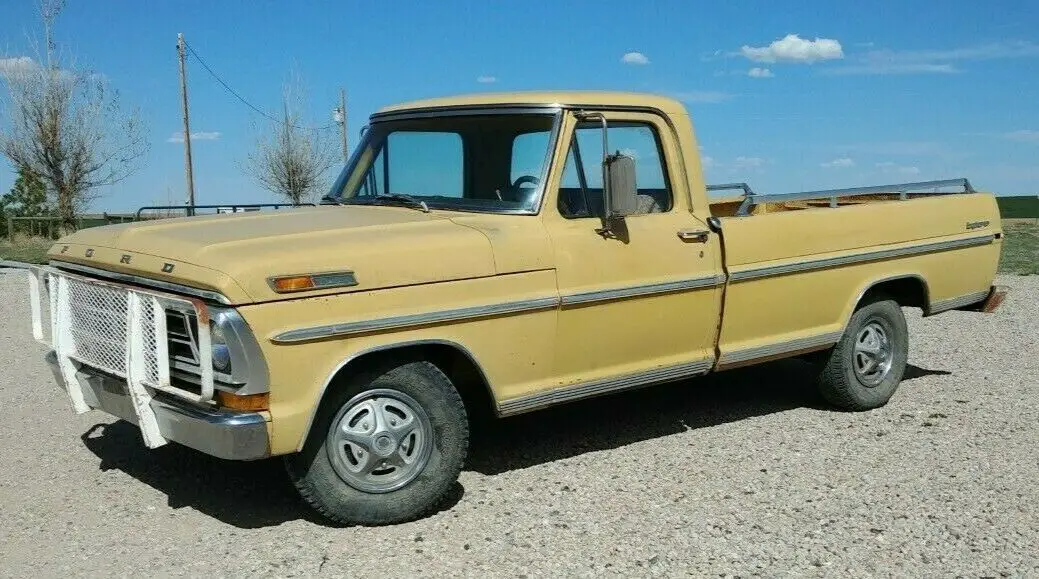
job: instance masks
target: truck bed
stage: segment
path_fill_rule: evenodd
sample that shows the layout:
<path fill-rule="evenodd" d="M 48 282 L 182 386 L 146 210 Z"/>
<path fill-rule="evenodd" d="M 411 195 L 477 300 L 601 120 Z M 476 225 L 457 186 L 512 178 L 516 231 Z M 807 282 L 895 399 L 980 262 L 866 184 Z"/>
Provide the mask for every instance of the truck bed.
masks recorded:
<path fill-rule="evenodd" d="M 801 210 L 817 207 L 839 207 L 869 203 L 899 201 L 928 196 L 973 193 L 977 192 L 966 178 L 957 179 L 900 183 L 850 188 L 795 192 L 778 194 L 757 194 L 748 184 L 744 182 L 707 185 L 711 214 L 718 217 L 742 216 Z"/>
<path fill-rule="evenodd" d="M 926 316 L 985 299 L 998 262 L 1002 236 L 998 208 L 992 195 L 977 193 L 966 179 L 779 194 L 758 194 L 742 183 L 708 186 L 711 214 L 719 219 L 728 282 L 719 345 L 722 367 L 742 362 L 746 352 L 796 351 L 833 343 L 841 333 L 860 297 L 879 283 L 903 305 L 920 308 Z"/>

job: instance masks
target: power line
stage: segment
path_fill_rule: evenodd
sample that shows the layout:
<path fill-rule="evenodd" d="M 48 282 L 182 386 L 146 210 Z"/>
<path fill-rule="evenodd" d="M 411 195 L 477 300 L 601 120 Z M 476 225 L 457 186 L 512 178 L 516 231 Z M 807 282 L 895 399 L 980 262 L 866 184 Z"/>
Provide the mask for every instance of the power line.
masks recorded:
<path fill-rule="evenodd" d="M 286 123 L 286 119 L 279 119 L 270 115 L 261 109 L 255 106 L 248 101 L 218 76 L 198 54 L 191 45 L 184 41 L 184 44 L 193 57 L 201 64 L 210 75 L 232 95 L 241 102 L 258 114 L 273 122 L 281 124 Z M 336 126 L 338 123 L 332 123 L 324 126 L 316 127 L 303 127 L 288 123 L 292 127 L 299 130 L 309 130 L 316 131 L 327 130 Z"/>

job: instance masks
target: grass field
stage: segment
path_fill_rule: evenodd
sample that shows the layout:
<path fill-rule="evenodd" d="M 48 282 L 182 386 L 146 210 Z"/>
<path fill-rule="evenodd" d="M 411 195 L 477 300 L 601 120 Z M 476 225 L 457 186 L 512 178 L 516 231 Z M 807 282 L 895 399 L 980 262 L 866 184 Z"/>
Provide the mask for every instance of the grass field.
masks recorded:
<path fill-rule="evenodd" d="M 1028 275 L 1039 275 L 1039 224 L 1033 219 L 1009 219 L 1004 221 L 1005 238 L 999 271 L 1005 273 Z M 0 242 L 0 259 L 37 263 L 43 263 L 46 252 L 52 242 L 38 238 L 25 238 L 12 243 L 6 239 Z"/>
<path fill-rule="evenodd" d="M 0 240 L 0 260 L 7 260 L 34 263 L 44 263 L 46 252 L 54 242 L 44 238 L 17 238 L 13 243 L 7 239 Z"/>
<path fill-rule="evenodd" d="M 1030 275 L 1039 275 L 1039 225 L 1036 225 L 1035 220 L 1019 221 L 1004 224 L 1005 237 L 999 270 L 1003 273 Z"/>

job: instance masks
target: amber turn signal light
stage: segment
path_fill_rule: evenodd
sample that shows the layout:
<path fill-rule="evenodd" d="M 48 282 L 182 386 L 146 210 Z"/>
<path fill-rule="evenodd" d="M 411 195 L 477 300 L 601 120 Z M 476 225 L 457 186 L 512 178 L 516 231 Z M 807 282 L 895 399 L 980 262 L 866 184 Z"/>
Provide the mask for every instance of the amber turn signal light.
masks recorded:
<path fill-rule="evenodd" d="M 285 292 L 291 292 L 312 289 L 316 287 L 313 277 L 308 275 L 296 276 L 276 278 L 271 280 L 271 284 L 274 290 L 280 293 Z"/>
<path fill-rule="evenodd" d="M 340 271 L 338 272 L 330 272 L 306 274 L 287 275 L 268 278 L 268 283 L 273 290 L 278 293 L 285 293 L 328 288 L 357 286 L 358 282 L 352 271 Z"/>
<path fill-rule="evenodd" d="M 254 411 L 267 410 L 269 407 L 269 393 L 265 393 L 244 395 L 237 395 L 232 393 L 221 391 L 216 391 L 216 401 L 224 408 L 232 410 Z"/>

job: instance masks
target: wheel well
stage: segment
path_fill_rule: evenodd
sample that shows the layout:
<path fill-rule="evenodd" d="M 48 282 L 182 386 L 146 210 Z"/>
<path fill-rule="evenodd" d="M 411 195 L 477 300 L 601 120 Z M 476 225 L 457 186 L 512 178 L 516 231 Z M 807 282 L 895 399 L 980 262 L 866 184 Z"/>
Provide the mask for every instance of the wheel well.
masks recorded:
<path fill-rule="evenodd" d="M 323 399 L 348 376 L 376 366 L 420 360 L 432 363 L 450 379 L 462 398 L 470 417 L 494 415 L 496 408 L 489 384 L 482 370 L 471 355 L 461 346 L 448 342 L 421 342 L 423 343 L 402 344 L 363 353 L 351 360 L 340 368 L 329 382 L 329 387 L 324 394 Z"/>
<path fill-rule="evenodd" d="M 908 276 L 894 279 L 885 280 L 875 283 L 866 290 L 857 302 L 856 306 L 877 295 L 884 295 L 894 299 L 901 307 L 911 307 L 920 308 L 925 314 L 929 307 L 929 297 L 926 282 L 918 276 Z"/>

